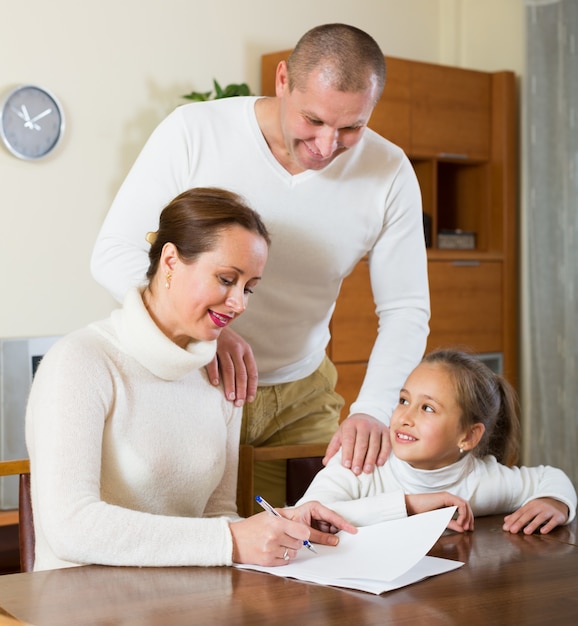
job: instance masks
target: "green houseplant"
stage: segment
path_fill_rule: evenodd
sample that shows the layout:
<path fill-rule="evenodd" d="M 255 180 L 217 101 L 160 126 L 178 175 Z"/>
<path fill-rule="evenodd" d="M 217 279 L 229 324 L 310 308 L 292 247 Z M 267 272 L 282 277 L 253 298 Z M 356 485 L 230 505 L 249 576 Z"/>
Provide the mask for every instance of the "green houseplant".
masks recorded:
<path fill-rule="evenodd" d="M 247 96 L 252 95 L 249 86 L 245 83 L 236 84 L 232 83 L 223 88 L 214 78 L 213 80 L 214 90 L 206 92 L 199 92 L 193 91 L 188 94 L 182 96 L 183 98 L 197 102 L 236 96 Z"/>

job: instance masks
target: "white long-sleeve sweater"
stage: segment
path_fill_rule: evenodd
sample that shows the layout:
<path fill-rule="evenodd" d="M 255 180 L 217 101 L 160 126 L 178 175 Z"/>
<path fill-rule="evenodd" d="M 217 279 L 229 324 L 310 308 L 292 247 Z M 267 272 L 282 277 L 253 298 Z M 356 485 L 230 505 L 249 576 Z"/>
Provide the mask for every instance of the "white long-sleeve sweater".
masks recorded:
<path fill-rule="evenodd" d="M 32 501 L 36 537 L 35 570 L 48 569 L 86 563 L 135 566 L 224 565 L 232 563 L 232 541 L 228 521 L 236 518 L 236 484 L 241 411 L 225 400 L 223 392 L 209 383 L 203 368 L 215 355 L 215 342 L 190 343 L 185 351 L 168 339 L 152 321 L 136 288 L 128 292 L 123 308 L 113 312 L 110 318 L 64 337 L 47 352 L 38 369 L 31 390 L 26 418 L 26 439 L 31 462 Z"/>
<path fill-rule="evenodd" d="M 475 516 L 513 512 L 527 502 L 540 497 L 555 498 L 569 507 L 569 524 L 576 515 L 577 498 L 575 489 L 566 474 L 559 469 L 548 466 L 526 467 L 508 467 L 497 462 L 495 456 L 487 456 L 481 459 L 469 454 L 452 465 L 435 470 L 419 470 L 391 454 L 386 464 L 377 468 L 370 474 L 355 475 L 341 465 L 341 451 L 317 475 L 297 505 L 313 500 L 317 500 L 341 514 L 352 523 L 360 526 L 367 525 L 406 515 L 404 495 L 446 491 L 469 501 Z"/>
<path fill-rule="evenodd" d="M 367 128 L 359 142 L 322 170 L 290 175 L 276 160 L 263 137 L 255 113 L 255 97 L 240 97 L 182 105 L 166 118 L 151 135 L 121 187 L 101 229 L 90 264 L 94 277 L 120 300 L 130 285 L 143 281 L 148 264 L 146 233 L 157 229 L 160 210 L 178 193 L 195 186 L 221 186 L 243 195 L 264 220 L 273 237 L 264 278 L 252 298 L 250 309 L 231 327 L 250 343 L 258 365 L 260 385 L 269 385 L 302 379 L 312 373 L 322 362 L 330 335 L 328 326 L 342 281 L 367 252 L 379 329 L 362 390 L 350 412 L 363 412 L 387 422 L 406 378 L 422 357 L 428 332 L 429 298 L 420 191 L 414 170 L 402 150 Z"/>

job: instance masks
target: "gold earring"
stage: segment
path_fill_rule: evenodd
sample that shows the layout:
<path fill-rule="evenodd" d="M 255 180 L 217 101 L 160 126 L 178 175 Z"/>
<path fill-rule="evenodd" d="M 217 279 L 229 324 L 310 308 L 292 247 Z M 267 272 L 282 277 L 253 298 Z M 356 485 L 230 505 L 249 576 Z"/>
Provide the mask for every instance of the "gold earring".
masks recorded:
<path fill-rule="evenodd" d="M 170 281 L 172 277 L 172 275 L 171 273 L 167 271 L 165 275 L 165 286 L 168 290 L 170 287 Z"/>

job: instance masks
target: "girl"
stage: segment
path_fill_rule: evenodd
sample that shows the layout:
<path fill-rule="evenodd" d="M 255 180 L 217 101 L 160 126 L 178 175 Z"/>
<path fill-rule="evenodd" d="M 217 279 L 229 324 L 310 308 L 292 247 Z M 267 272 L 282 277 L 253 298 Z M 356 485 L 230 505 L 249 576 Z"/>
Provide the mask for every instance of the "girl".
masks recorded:
<path fill-rule="evenodd" d="M 458 531 L 473 530 L 473 515 L 509 513 L 504 520 L 503 529 L 512 533 L 522 531 L 528 535 L 538 530 L 543 534 L 574 519 L 576 508 L 576 491 L 568 478 L 561 470 L 547 466 L 531 467 L 511 467 L 505 464 L 514 462 L 517 457 L 519 430 L 518 407 L 514 391 L 504 378 L 494 373 L 474 356 L 460 351 L 440 350 L 427 355 L 408 377 L 390 423 L 391 454 L 386 464 L 370 474 L 355 475 L 341 466 L 339 459 L 333 459 L 316 477 L 298 504 L 318 499 L 357 525 L 365 525 L 405 515 L 447 505 L 449 494 L 465 499 L 471 506 L 449 526 Z"/>

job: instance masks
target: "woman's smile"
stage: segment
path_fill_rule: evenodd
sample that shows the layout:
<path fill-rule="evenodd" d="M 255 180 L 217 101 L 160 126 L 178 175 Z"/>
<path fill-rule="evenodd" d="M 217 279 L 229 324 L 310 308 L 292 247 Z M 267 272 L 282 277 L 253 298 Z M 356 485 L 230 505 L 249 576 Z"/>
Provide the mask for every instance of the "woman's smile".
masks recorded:
<path fill-rule="evenodd" d="M 229 315 L 217 312 L 213 310 L 209 309 L 208 312 L 211 319 L 216 326 L 222 328 L 226 326 L 234 319 L 234 315 Z"/>

